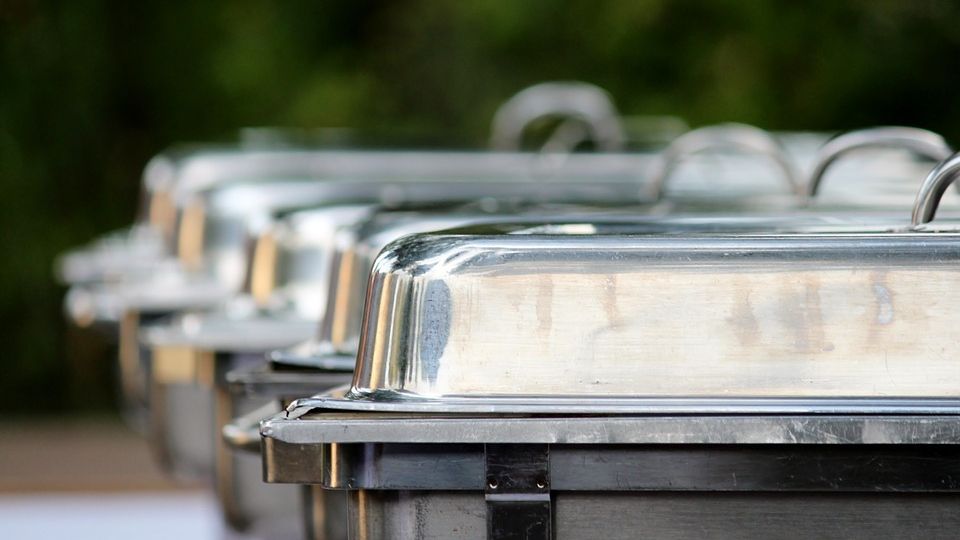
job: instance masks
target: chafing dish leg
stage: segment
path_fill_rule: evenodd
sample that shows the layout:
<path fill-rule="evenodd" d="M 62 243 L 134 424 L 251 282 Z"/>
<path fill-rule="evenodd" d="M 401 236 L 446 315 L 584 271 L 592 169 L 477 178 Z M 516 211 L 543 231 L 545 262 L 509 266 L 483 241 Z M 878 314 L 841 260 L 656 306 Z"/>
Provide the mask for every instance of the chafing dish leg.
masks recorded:
<path fill-rule="evenodd" d="M 488 444 L 484 447 L 485 461 L 485 497 L 487 509 L 487 539 L 492 540 L 549 540 L 552 536 L 551 531 L 552 507 L 549 482 L 549 447 L 544 445 Z"/>

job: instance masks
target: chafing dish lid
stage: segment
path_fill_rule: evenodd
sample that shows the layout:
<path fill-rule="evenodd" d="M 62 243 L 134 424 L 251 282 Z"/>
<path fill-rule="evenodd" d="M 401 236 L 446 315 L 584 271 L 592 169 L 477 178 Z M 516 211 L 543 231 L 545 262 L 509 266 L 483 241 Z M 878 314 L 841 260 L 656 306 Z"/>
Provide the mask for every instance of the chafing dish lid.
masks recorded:
<path fill-rule="evenodd" d="M 372 405 L 415 411 L 420 405 L 441 403 L 489 410 L 490 403 L 505 399 L 510 408 L 574 401 L 576 408 L 600 407 L 618 400 L 671 399 L 951 399 L 960 397 L 960 365 L 953 360 L 960 351 L 951 331 L 957 324 L 960 241 L 955 222 L 941 221 L 939 232 L 910 229 L 897 222 L 808 216 L 767 223 L 752 233 L 721 232 L 714 224 L 706 233 L 666 235 L 669 220 L 560 223 L 548 226 L 491 226 L 409 236 L 385 248 L 374 267 L 353 389 L 335 407 L 356 408 Z M 745 225 L 729 217 L 728 229 L 734 232 Z"/>

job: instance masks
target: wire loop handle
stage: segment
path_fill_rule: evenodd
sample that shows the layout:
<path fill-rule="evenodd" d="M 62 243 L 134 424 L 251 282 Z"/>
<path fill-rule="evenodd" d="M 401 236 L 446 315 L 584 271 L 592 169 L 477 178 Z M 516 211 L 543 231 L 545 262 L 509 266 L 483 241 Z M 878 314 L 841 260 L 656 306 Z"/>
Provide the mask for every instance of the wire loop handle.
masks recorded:
<path fill-rule="evenodd" d="M 939 163 L 926 177 L 922 183 L 915 201 L 911 221 L 913 226 L 919 226 L 931 222 L 934 218 L 941 199 L 948 188 L 960 175 L 960 151 Z"/>
<path fill-rule="evenodd" d="M 656 199 L 661 199 L 664 193 L 667 181 L 684 157 L 710 150 L 727 150 L 748 153 L 753 153 L 768 156 L 782 170 L 784 178 L 790 187 L 791 193 L 802 197 L 803 191 L 798 170 L 779 142 L 768 132 L 756 127 L 744 124 L 729 123 L 705 127 L 693 130 L 677 138 L 659 154 L 651 167 L 649 176 L 651 188 Z"/>
<path fill-rule="evenodd" d="M 560 139 L 568 139 L 575 134 L 576 141 L 565 140 L 563 146 L 568 150 L 583 140 L 593 139 L 600 151 L 621 151 L 627 139 L 619 115 L 608 93 L 595 85 L 572 81 L 568 82 L 548 82 L 535 85 L 520 91 L 500 106 L 496 112 L 492 123 L 490 144 L 493 149 L 505 151 L 516 151 L 521 149 L 523 132 L 536 120 L 550 116 L 556 116 L 567 120 L 558 129 Z M 575 133 L 569 124 L 572 119 L 581 122 L 587 127 L 586 133 Z M 548 141 L 549 146 L 556 146 L 560 141 L 555 136 Z"/>
<path fill-rule="evenodd" d="M 850 153 L 866 148 L 903 148 L 923 157 L 939 162 L 948 158 L 954 152 L 940 134 L 919 128 L 895 126 L 885 126 L 852 131 L 838 136 L 825 143 L 817 153 L 815 165 L 807 183 L 807 198 L 812 199 L 816 194 L 826 172 L 837 160 Z"/>

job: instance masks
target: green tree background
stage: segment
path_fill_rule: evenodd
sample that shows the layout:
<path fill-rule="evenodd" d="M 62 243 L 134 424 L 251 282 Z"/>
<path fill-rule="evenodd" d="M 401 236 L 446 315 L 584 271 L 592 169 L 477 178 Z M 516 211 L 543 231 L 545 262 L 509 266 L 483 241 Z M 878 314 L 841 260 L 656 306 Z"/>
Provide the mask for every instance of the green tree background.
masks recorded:
<path fill-rule="evenodd" d="M 608 88 L 625 114 L 676 114 L 692 125 L 738 120 L 773 129 L 836 130 L 882 124 L 914 125 L 939 131 L 953 141 L 960 139 L 960 100 L 956 97 L 960 63 L 960 3 L 930 0 L 869 0 L 788 2 L 768 0 L 669 1 L 665 0 L 586 1 L 506 0 L 283 1 L 239 0 L 227 2 L 74 0 L 67 2 L 0 0 L 0 275 L 0 411 L 57 413 L 66 410 L 97 410 L 113 405 L 106 345 L 67 327 L 60 312 L 64 290 L 53 282 L 50 268 L 55 254 L 132 221 L 140 172 L 147 158 L 174 142 L 228 138 L 240 127 L 261 125 L 342 126 L 394 134 L 427 133 L 463 144 L 483 145 L 491 115 L 497 104 L 521 87 L 543 80 L 580 79 Z"/>

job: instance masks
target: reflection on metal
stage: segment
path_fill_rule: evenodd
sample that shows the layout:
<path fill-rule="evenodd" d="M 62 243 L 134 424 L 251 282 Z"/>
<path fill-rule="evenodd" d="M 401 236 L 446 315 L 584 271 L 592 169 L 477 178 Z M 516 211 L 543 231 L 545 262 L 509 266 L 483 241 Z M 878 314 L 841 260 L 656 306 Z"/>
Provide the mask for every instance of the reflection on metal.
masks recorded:
<path fill-rule="evenodd" d="M 151 226 L 157 229 L 165 240 L 171 241 L 174 233 L 176 220 L 176 209 L 174 205 L 169 191 L 165 190 L 159 190 L 151 194 L 148 204 L 148 221 Z"/>
<path fill-rule="evenodd" d="M 275 287 L 277 279 L 276 273 L 277 269 L 277 247 L 275 238 L 271 233 L 267 232 L 260 235 L 255 242 L 249 278 L 250 284 L 250 294 L 258 306 L 264 307 L 268 304 Z"/>
<path fill-rule="evenodd" d="M 336 277 L 331 280 L 332 293 L 329 297 L 332 301 L 332 306 L 327 309 L 322 323 L 324 328 L 328 327 L 329 339 L 333 349 L 339 351 L 346 350 L 345 344 L 350 343 L 351 334 L 354 329 L 350 323 L 356 318 L 355 314 L 362 312 L 357 303 L 357 293 L 358 288 L 357 275 L 362 274 L 362 270 L 358 270 L 359 260 L 359 254 L 354 250 L 347 249 L 338 254 L 335 259 Z"/>
<path fill-rule="evenodd" d="M 890 126 L 866 129 L 849 132 L 830 140 L 818 151 L 814 167 L 807 183 L 807 198 L 814 197 L 827 170 L 838 160 L 844 156 L 856 151 L 867 148 L 887 148 L 908 150 L 922 157 L 939 162 L 949 157 L 953 152 L 943 137 L 936 133 L 918 128 Z"/>
<path fill-rule="evenodd" d="M 199 270 L 203 262 L 205 226 L 204 228 L 205 214 L 204 207 L 199 200 L 185 206 L 182 211 L 178 228 L 177 243 L 177 255 L 184 267 L 191 270 Z"/>

